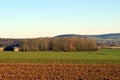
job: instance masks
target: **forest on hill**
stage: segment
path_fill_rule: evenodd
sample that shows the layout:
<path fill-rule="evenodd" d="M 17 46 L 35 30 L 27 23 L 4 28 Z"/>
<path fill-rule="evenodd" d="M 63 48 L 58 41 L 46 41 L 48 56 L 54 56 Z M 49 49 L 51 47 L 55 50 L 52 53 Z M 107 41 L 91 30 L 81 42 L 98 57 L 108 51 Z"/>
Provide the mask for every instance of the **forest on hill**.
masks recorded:
<path fill-rule="evenodd" d="M 92 35 L 86 35 L 72 34 L 65 34 L 54 36 L 57 37 L 90 37 L 95 39 L 96 40 L 110 40 L 119 41 L 120 39 L 120 33 L 109 33 L 111 34 L 106 34 Z"/>

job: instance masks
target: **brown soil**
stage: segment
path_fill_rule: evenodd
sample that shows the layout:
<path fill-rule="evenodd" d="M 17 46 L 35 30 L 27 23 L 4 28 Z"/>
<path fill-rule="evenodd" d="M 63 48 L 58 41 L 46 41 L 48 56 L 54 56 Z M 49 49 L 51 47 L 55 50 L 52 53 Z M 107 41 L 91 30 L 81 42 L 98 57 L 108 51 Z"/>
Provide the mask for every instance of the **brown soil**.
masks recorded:
<path fill-rule="evenodd" d="M 120 80 L 120 65 L 115 65 L 99 64 L 85 64 L 87 65 L 83 64 L 0 64 L 0 80 Z"/>

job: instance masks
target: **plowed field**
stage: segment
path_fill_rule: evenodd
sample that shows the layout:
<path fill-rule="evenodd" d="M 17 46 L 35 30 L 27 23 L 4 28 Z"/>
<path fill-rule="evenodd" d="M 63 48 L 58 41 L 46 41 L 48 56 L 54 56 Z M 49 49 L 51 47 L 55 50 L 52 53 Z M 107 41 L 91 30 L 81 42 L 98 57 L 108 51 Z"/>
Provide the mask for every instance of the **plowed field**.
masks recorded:
<path fill-rule="evenodd" d="M 120 80 L 120 65 L 115 65 L 99 64 L 0 64 L 0 80 Z"/>

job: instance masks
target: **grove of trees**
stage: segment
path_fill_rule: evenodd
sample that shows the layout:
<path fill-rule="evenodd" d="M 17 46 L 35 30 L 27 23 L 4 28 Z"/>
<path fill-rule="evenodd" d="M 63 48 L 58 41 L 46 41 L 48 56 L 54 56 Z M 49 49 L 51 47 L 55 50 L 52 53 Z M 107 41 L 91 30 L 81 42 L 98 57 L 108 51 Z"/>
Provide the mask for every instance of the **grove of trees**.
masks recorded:
<path fill-rule="evenodd" d="M 22 39 L 20 43 L 19 47 L 21 51 L 90 51 L 97 50 L 96 41 L 94 41 L 94 40 L 90 38 L 74 37 L 56 37 L 52 38 L 44 38 L 28 39 Z"/>

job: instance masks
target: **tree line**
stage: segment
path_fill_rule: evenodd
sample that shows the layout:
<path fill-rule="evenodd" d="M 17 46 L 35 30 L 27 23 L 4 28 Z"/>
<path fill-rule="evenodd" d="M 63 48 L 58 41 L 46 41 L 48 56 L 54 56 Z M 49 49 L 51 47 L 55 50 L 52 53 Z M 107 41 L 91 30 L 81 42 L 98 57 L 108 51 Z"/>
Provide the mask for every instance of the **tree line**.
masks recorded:
<path fill-rule="evenodd" d="M 20 45 L 18 46 L 20 49 L 20 51 L 92 51 L 97 50 L 96 41 L 90 38 L 74 37 L 56 37 L 52 38 L 44 38 L 28 39 L 23 39 L 20 41 Z"/>
<path fill-rule="evenodd" d="M 6 47 L 4 48 L 11 47 L 16 47 L 14 46 L 19 47 L 19 45 L 21 41 L 21 39 L 12 39 L 0 38 L 0 47 Z"/>

